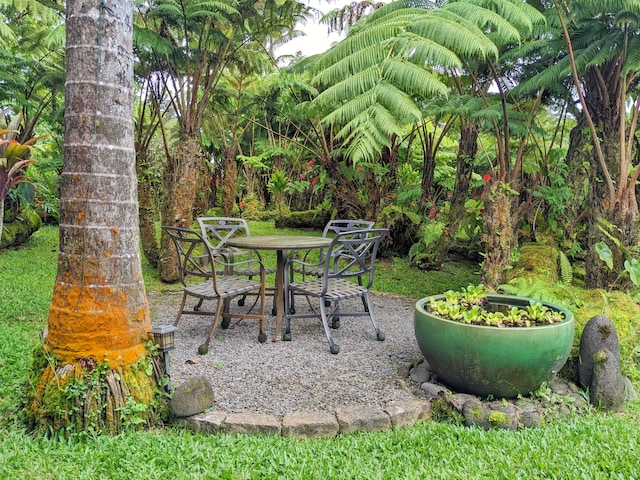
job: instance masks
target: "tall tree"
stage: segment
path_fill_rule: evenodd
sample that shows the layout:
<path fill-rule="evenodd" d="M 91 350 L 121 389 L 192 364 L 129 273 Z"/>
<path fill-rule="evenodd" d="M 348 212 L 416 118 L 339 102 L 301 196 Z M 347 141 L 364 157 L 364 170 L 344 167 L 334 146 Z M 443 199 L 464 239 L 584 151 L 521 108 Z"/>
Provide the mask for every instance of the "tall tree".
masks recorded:
<path fill-rule="evenodd" d="M 636 191 L 640 170 L 636 134 L 640 104 L 639 79 L 640 57 L 637 52 L 640 47 L 640 2 L 621 0 L 605 4 L 593 1 L 554 2 L 566 44 L 572 81 L 576 89 L 594 148 L 591 166 L 592 177 L 603 181 L 590 183 L 589 233 L 588 237 L 585 284 L 591 288 L 604 287 L 615 283 L 627 259 L 626 252 L 636 246 L 640 230 L 639 208 Z M 605 269 L 603 260 L 598 257 L 596 245 L 608 240 L 612 253 L 612 269 Z M 602 220 L 606 229 L 610 224 L 613 231 L 603 231 Z M 578 66 L 588 62 L 584 71 Z M 630 112 L 630 121 L 627 116 L 627 107 Z"/>
<path fill-rule="evenodd" d="M 531 69 L 539 72 L 529 80 L 523 88 L 528 90 L 545 89 L 548 95 L 557 95 L 559 85 L 570 91 L 574 101 L 580 107 L 576 113 L 578 125 L 572 135 L 573 145 L 583 149 L 590 143 L 592 148 L 587 154 L 589 163 L 588 230 L 585 248 L 587 254 L 585 283 L 590 287 L 606 287 L 616 282 L 629 252 L 636 246 L 640 227 L 636 189 L 640 171 L 636 132 L 640 110 L 639 76 L 640 64 L 640 0 L 615 0 L 607 2 L 593 0 L 555 1 L 547 13 L 549 28 L 531 50 L 541 60 L 531 65 Z M 599 257 L 596 245 L 607 242 L 611 251 L 613 268 L 609 269 Z M 570 151 L 567 156 L 573 158 L 576 152 Z"/>
<path fill-rule="evenodd" d="M 155 418 L 154 401 L 160 393 L 146 345 L 151 322 L 141 271 L 132 112 L 133 100 L 132 1 L 68 0 L 67 5 L 67 73 L 64 160 L 61 188 L 60 246 L 58 268 L 48 322 L 48 330 L 42 354 L 36 357 L 34 382 L 27 407 L 32 426 L 48 432 L 83 430 L 118 432 L 130 420 L 124 407 L 138 413 L 134 423 L 148 424 Z"/>

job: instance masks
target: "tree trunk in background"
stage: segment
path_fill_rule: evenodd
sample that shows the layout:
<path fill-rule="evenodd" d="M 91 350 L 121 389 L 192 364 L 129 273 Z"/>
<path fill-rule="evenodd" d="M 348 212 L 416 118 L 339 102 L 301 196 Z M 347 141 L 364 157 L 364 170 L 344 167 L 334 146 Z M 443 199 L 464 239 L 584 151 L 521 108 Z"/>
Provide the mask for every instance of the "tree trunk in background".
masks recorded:
<path fill-rule="evenodd" d="M 194 218 L 193 213 L 196 197 L 200 184 L 203 156 L 198 137 L 187 135 L 180 139 L 176 148 L 174 156 L 168 159 L 165 174 L 165 182 L 164 186 L 165 198 L 162 208 L 162 225 L 191 228 Z M 169 282 L 174 282 L 179 279 L 178 262 L 177 254 L 170 238 L 163 231 L 161 235 L 159 264 L 159 274 L 162 281 Z"/>
<path fill-rule="evenodd" d="M 626 105 L 620 103 L 620 96 L 624 88 L 625 76 L 620 74 L 620 58 L 615 58 L 600 66 L 589 70 L 584 77 L 585 99 L 597 132 L 605 163 L 614 183 L 617 197 L 614 202 L 610 202 L 603 171 L 595 151 L 590 156 L 591 167 L 589 189 L 588 229 L 586 247 L 587 255 L 585 261 L 585 287 L 590 288 L 610 288 L 613 284 L 618 288 L 625 288 L 620 284 L 619 276 L 624 270 L 623 263 L 628 250 L 637 246 L 638 238 L 638 208 L 634 185 L 626 186 L 629 180 L 629 171 L 620 172 L 621 159 L 620 154 L 620 117 Z M 610 270 L 597 254 L 594 246 L 601 241 L 607 243 L 614 256 L 614 268 Z M 613 225 L 613 230 L 608 233 L 617 238 L 620 247 L 601 232 L 601 219 Z"/>
<path fill-rule="evenodd" d="M 435 246 L 434 262 L 434 266 L 441 266 L 444 262 L 454 241 L 462 220 L 466 214 L 465 205 L 469 191 L 469 187 L 473 171 L 472 163 L 477 153 L 478 145 L 477 141 L 478 137 L 478 125 L 476 121 L 463 119 L 461 122 L 461 134 L 457 157 L 457 165 L 454 189 L 452 195 L 447 223 L 440 238 Z"/>
<path fill-rule="evenodd" d="M 420 186 L 422 189 L 422 196 L 427 199 L 431 198 L 431 190 L 433 187 L 433 176 L 435 175 L 436 167 L 436 160 L 433 156 L 433 150 L 430 148 L 424 148 L 422 152 L 422 179 L 420 182 Z M 422 202 L 421 206 L 422 214 L 427 207 L 427 202 Z M 425 137 L 432 134 L 425 132 Z"/>
<path fill-rule="evenodd" d="M 348 180 L 342 172 L 340 166 L 340 159 L 335 157 L 320 159 L 323 167 L 326 171 L 328 176 L 331 181 L 327 183 L 327 187 L 331 194 L 333 208 L 335 211 L 335 218 L 365 218 L 365 211 L 361 204 L 359 196 L 357 191 L 355 191 L 353 183 Z"/>
<path fill-rule="evenodd" d="M 638 207 L 633 185 L 626 188 L 622 193 L 618 202 L 614 205 L 609 205 L 609 197 L 604 183 L 594 180 L 602 177 L 602 170 L 598 161 L 594 159 L 591 165 L 592 170 L 591 181 L 589 185 L 589 206 L 588 213 L 587 252 L 585 260 L 585 287 L 590 288 L 605 288 L 613 286 L 622 289 L 632 286 L 629 282 L 620 278 L 620 274 L 624 271 L 625 251 L 637 246 L 639 232 L 638 217 Z M 618 167 L 614 160 L 619 158 L 619 143 L 614 140 L 614 135 L 618 135 L 617 130 L 605 132 L 608 136 L 601 143 L 610 171 L 615 172 Z M 597 242 L 606 242 L 613 255 L 613 269 L 609 269 L 599 257 L 595 247 Z M 618 247 L 602 232 L 601 227 L 619 241 L 623 248 Z M 613 225 L 613 231 L 608 231 L 606 223 Z M 601 223 L 603 219 L 605 224 Z"/>
<path fill-rule="evenodd" d="M 491 178 L 485 185 L 484 194 L 484 213 L 483 222 L 484 226 L 483 241 L 485 245 L 485 255 L 482 272 L 482 280 L 485 285 L 495 288 L 506 281 L 506 271 L 510 264 L 512 250 L 517 244 L 516 228 L 518 223 L 515 210 L 515 204 L 519 197 L 508 191 L 506 185 L 498 179 Z"/>
<path fill-rule="evenodd" d="M 233 213 L 236 199 L 236 192 L 238 172 L 236 160 L 236 148 L 228 147 L 223 150 L 223 167 L 224 173 L 223 182 L 222 207 L 224 216 L 229 217 L 233 217 Z"/>
<path fill-rule="evenodd" d="M 571 129 L 566 157 L 567 166 L 570 173 L 567 178 L 567 184 L 573 193 L 573 197 L 568 204 L 563 228 L 570 227 L 566 234 L 570 236 L 576 233 L 581 223 L 586 222 L 584 214 L 587 210 L 588 196 L 588 187 L 590 175 L 590 166 L 594 153 L 592 147 L 592 142 L 589 136 L 586 123 L 584 119 L 584 115 L 580 115 L 577 121 L 577 125 Z"/>
<path fill-rule="evenodd" d="M 138 192 L 139 214 L 140 232 L 142 249 L 147 260 L 154 269 L 158 267 L 159 250 L 156 233 L 154 211 L 153 203 L 151 195 L 150 180 L 145 173 L 147 163 L 146 158 L 146 151 L 142 151 L 138 150 L 136 154 L 136 168 Z"/>
<path fill-rule="evenodd" d="M 142 425 L 148 424 L 154 414 L 152 405 L 159 391 L 146 345 L 151 322 L 141 271 L 132 110 L 133 100 L 132 1 L 104 3 L 100 0 L 68 0 L 67 5 L 67 64 L 64 163 L 61 179 L 60 247 L 57 273 L 48 320 L 48 333 L 42 354 L 36 356 L 34 370 L 42 375 L 30 385 L 27 412 L 31 426 L 46 433 L 59 432 L 68 433 L 79 430 L 118 432 L 128 423 L 122 407 L 145 406 L 138 415 Z"/>

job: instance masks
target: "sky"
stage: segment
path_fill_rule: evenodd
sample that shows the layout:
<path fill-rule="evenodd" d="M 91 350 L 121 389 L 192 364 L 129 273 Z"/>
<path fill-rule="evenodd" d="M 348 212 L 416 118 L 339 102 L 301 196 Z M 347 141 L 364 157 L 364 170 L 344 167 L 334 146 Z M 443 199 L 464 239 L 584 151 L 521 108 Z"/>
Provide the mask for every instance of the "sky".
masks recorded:
<path fill-rule="evenodd" d="M 335 42 L 340 40 L 342 37 L 336 33 L 328 34 L 327 25 L 321 25 L 312 18 L 305 24 L 298 24 L 296 29 L 305 32 L 305 36 L 294 39 L 277 49 L 278 55 L 295 55 L 299 50 L 304 56 L 308 56 L 324 52 Z M 334 9 L 340 8 L 345 5 L 351 3 L 351 0 L 337 0 L 333 1 L 307 0 L 306 3 L 313 8 L 319 10 L 324 14 Z"/>

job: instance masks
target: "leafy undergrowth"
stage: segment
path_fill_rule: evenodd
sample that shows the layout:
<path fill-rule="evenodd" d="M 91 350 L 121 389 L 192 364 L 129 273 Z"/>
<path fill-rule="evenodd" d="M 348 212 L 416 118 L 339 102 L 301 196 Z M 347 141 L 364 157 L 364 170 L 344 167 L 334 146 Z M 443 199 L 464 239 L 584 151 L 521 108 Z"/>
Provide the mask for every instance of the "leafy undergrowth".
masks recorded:
<path fill-rule="evenodd" d="M 573 348 L 569 359 L 569 363 L 576 363 L 581 334 L 587 322 L 596 315 L 604 315 L 612 321 L 616 328 L 620 344 L 622 371 L 637 385 L 640 381 L 640 307 L 632 297 L 624 292 L 614 290 L 610 291 L 601 289 L 586 290 L 578 279 L 567 272 L 566 264 L 560 261 L 561 255 L 554 247 L 542 244 L 530 244 L 521 248 L 519 259 L 510 275 L 510 281 L 500 288 L 506 293 L 530 297 L 562 305 L 572 311 L 575 317 L 576 325 Z"/>

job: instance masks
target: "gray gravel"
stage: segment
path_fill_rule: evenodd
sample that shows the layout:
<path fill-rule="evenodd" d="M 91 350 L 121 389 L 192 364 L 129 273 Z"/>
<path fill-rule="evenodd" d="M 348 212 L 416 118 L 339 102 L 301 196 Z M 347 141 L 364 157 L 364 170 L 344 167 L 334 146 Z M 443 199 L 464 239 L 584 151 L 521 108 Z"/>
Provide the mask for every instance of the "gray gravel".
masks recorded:
<path fill-rule="evenodd" d="M 215 399 L 214 409 L 230 413 L 239 412 L 265 413 L 279 416 L 298 411 L 321 411 L 335 413 L 335 408 L 357 406 L 382 407 L 388 402 L 413 396 L 412 390 L 398 374 L 399 368 L 422 356 L 415 339 L 413 327 L 413 309 L 416 299 L 374 293 L 373 300 L 375 317 L 379 326 L 386 336 L 385 342 L 378 342 L 368 317 L 346 317 L 341 319 L 341 328 L 332 332 L 335 341 L 342 349 L 338 355 L 330 354 L 328 344 L 320 319 L 301 319 L 292 324 L 292 342 L 274 342 L 274 317 L 268 315 L 266 323 L 267 343 L 261 344 L 257 341 L 258 327 L 256 320 L 233 320 L 229 330 L 218 329 L 207 355 L 202 356 L 197 353 L 198 346 L 204 341 L 212 317 L 183 315 L 176 333 L 176 349 L 171 352 L 171 376 L 173 384 L 177 385 L 192 376 L 204 376 L 212 383 Z M 162 293 L 150 292 L 149 299 L 154 325 L 173 324 L 182 295 L 180 290 L 171 290 Z M 308 308 L 303 298 L 297 301 L 296 309 Z M 202 306 L 214 309 L 214 303 Z M 231 308 L 239 310 L 234 300 Z M 266 309 L 271 311 L 271 298 Z"/>

